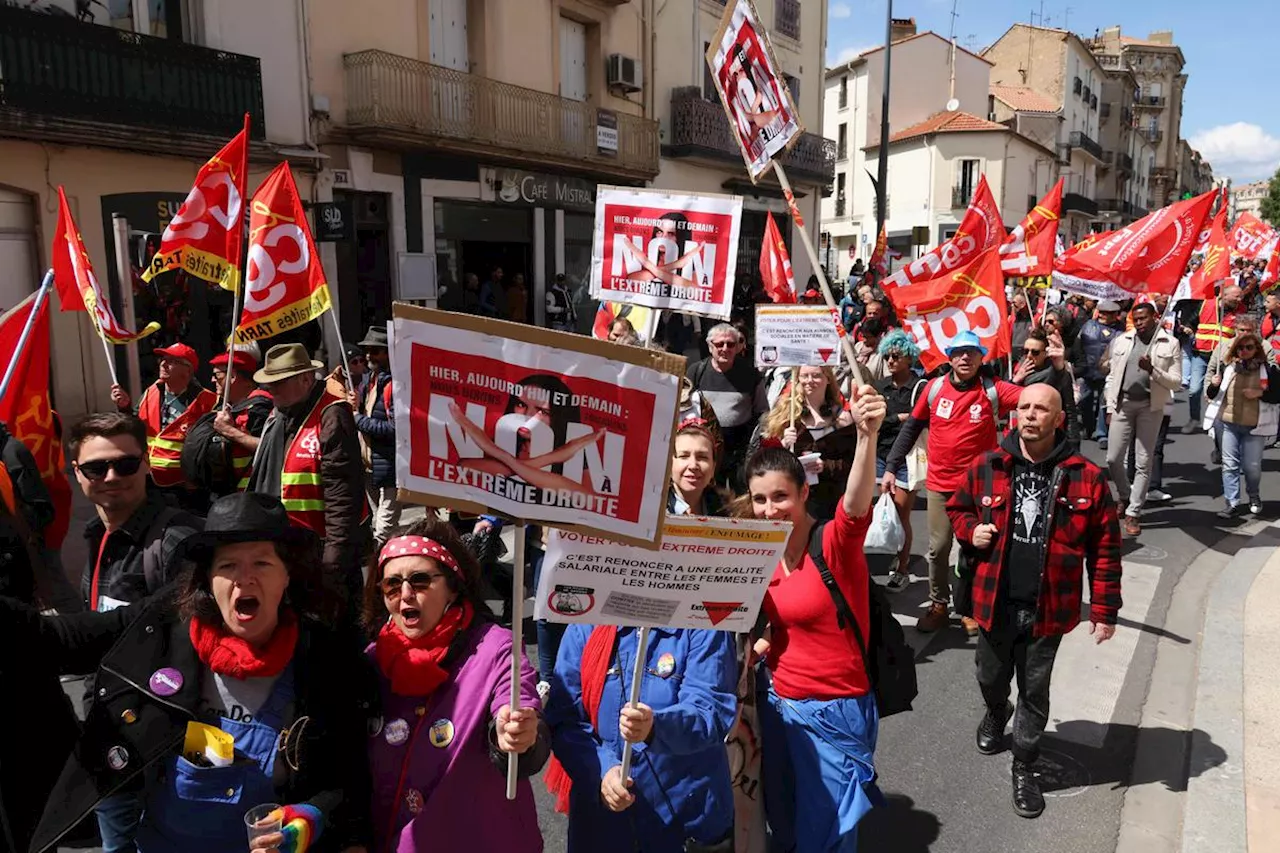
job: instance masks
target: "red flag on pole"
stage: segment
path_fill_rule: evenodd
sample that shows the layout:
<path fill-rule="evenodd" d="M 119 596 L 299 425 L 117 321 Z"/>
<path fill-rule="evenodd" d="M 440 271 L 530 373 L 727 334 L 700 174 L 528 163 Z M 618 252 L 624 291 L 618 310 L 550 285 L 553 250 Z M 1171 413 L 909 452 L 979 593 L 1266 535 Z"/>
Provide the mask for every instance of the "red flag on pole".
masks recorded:
<path fill-rule="evenodd" d="M 330 293 L 291 171 L 287 163 L 281 163 L 263 182 L 252 199 L 243 309 L 237 329 L 237 343 L 270 337 L 319 317 L 331 308 Z"/>
<path fill-rule="evenodd" d="M 1117 231 L 1100 234 L 1071 248 L 1055 262 L 1055 271 L 1084 279 L 1109 282 L 1132 293 L 1146 292 L 1172 294 L 1183 276 L 1218 191 L 1216 189 L 1189 200 L 1180 201 L 1160 209 Z"/>
<path fill-rule="evenodd" d="M 915 282 L 931 280 L 947 272 L 953 272 L 966 266 L 984 252 L 1000 245 L 1005 239 L 1006 233 L 1002 218 L 984 174 L 980 180 L 958 229 L 952 238 L 914 261 L 884 280 L 883 285 L 886 290 Z"/>
<path fill-rule="evenodd" d="M 142 275 L 144 281 L 149 281 L 156 275 L 167 270 L 182 269 L 194 276 L 232 291 L 238 290 L 241 275 L 239 268 L 243 243 L 242 227 L 244 200 L 247 194 L 250 115 L 245 114 L 244 128 L 199 170 L 190 193 L 164 231 L 159 251 Z"/>
<path fill-rule="evenodd" d="M 944 352 L 955 336 L 968 330 L 976 334 L 988 350 L 985 362 L 1000 358 L 1011 353 L 1011 327 L 1007 320 L 1008 311 L 999 254 L 992 249 L 980 254 L 961 269 L 942 273 L 935 277 L 888 290 L 887 294 L 905 325 L 913 334 L 920 349 L 920 360 L 926 370 L 933 370 L 948 360 Z"/>
<path fill-rule="evenodd" d="M 1246 212 L 1237 217 L 1229 232 L 1228 242 L 1231 247 L 1233 256 L 1253 260 L 1264 257 L 1268 247 L 1276 235 L 1276 231 L 1251 213 Z"/>
<path fill-rule="evenodd" d="M 1231 276 L 1231 266 L 1230 249 L 1227 241 L 1226 226 L 1227 206 L 1225 200 L 1212 220 L 1203 249 L 1204 253 L 1202 263 L 1192 274 L 1190 280 L 1190 299 L 1207 299 L 1213 296 L 1214 286 L 1217 282 Z"/>
<path fill-rule="evenodd" d="M 0 317 L 0 352 L 9 354 L 16 362 L 10 385 L 0 403 L 0 419 L 32 454 L 55 507 L 55 519 L 43 530 L 46 547 L 59 550 L 68 530 L 71 516 L 72 492 L 66 472 L 60 432 L 51 404 L 49 390 L 51 352 L 48 299 L 42 301 L 30 335 L 22 349 L 17 348 L 22 332 L 36 301 L 35 293 Z"/>
<path fill-rule="evenodd" d="M 796 289 L 792 267 L 785 244 L 771 212 L 767 216 L 760 261 L 760 272 L 764 289 L 774 303 L 796 303 Z"/>
<path fill-rule="evenodd" d="M 81 235 L 73 219 L 63 188 L 59 185 L 59 217 L 52 250 L 52 266 L 54 270 L 55 282 L 63 311 L 83 310 L 88 312 L 98 334 L 105 340 L 114 344 L 127 344 L 147 336 L 159 329 L 159 323 L 153 322 L 136 334 L 123 327 L 114 316 L 109 300 L 103 292 L 96 277 Z"/>
<path fill-rule="evenodd" d="M 868 268 L 873 270 L 881 279 L 888 275 L 889 267 L 889 259 L 887 243 L 887 232 L 883 226 L 877 237 L 873 251 L 868 263 Z"/>
<path fill-rule="evenodd" d="M 1061 213 L 1061 203 L 1064 179 L 1060 178 L 1056 184 L 1009 235 L 1000 247 L 1002 269 L 1007 277 L 1022 277 L 1051 275 Z"/>

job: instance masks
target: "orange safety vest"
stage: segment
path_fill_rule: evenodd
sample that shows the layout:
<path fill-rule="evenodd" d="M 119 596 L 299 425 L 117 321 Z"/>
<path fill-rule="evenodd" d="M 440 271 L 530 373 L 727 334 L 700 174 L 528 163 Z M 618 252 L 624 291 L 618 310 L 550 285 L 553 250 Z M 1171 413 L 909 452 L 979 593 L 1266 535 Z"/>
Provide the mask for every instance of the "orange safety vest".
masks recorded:
<path fill-rule="evenodd" d="M 323 411 L 331 405 L 346 404 L 345 400 L 326 390 L 315 404 L 290 444 L 286 453 L 281 476 L 281 500 L 291 521 L 298 526 L 310 529 L 322 538 L 325 536 L 325 505 L 321 469 L 321 453 L 320 430 Z"/>
<path fill-rule="evenodd" d="M 181 469 L 181 454 L 187 432 L 201 416 L 213 410 L 217 402 L 216 394 L 203 388 L 182 414 L 162 430 L 160 426 L 162 393 L 158 382 L 147 389 L 140 404 L 138 415 L 147 424 L 148 444 L 148 457 L 152 479 L 158 487 L 171 487 L 183 485 L 186 481 Z"/>
<path fill-rule="evenodd" d="M 1202 305 L 1194 342 L 1196 351 L 1210 354 L 1220 342 L 1229 340 L 1234 337 L 1236 320 L 1238 315 L 1236 311 L 1222 313 L 1220 318 L 1219 300 L 1215 299 L 1206 299 Z"/>
<path fill-rule="evenodd" d="M 252 462 L 255 452 L 233 441 L 231 449 L 233 471 L 237 478 L 236 491 L 243 491 L 247 490 L 252 471 Z M 247 407 L 241 412 L 236 414 L 233 419 L 235 424 L 240 430 L 248 432 L 248 423 L 251 407 Z M 261 389 L 255 389 L 247 399 L 260 398 L 272 399 L 271 394 Z"/>

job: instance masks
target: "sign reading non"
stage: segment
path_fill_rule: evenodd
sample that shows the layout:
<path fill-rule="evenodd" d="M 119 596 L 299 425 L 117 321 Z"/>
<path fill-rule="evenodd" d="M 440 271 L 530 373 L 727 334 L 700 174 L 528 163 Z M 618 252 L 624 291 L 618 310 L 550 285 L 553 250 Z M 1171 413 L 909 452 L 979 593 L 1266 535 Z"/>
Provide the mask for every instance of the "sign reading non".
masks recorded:
<path fill-rule="evenodd" d="M 835 366 L 840 348 L 835 311 L 824 305 L 761 304 L 756 306 L 755 337 L 755 363 L 758 368 L 816 366 Z"/>

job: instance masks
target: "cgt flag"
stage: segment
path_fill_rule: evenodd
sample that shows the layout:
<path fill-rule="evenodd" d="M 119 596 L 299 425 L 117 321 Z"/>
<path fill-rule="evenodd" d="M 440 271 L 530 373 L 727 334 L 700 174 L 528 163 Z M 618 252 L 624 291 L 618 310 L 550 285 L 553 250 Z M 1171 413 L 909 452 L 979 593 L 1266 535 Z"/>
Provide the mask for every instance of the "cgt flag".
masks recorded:
<path fill-rule="evenodd" d="M 1052 272 L 1055 250 L 1058 235 L 1064 179 L 1060 178 L 1058 182 L 1009 235 L 1000 248 L 1002 270 L 1007 277 L 1049 276 Z"/>
<path fill-rule="evenodd" d="M 792 267 L 785 244 L 771 212 L 767 216 L 760 262 L 760 271 L 764 289 L 774 303 L 796 303 L 796 289 Z"/>
<path fill-rule="evenodd" d="M 291 171 L 287 163 L 281 163 L 263 182 L 252 199 L 243 311 L 236 332 L 238 344 L 268 338 L 317 318 L 331 308 L 330 293 Z"/>
<path fill-rule="evenodd" d="M 42 301 L 30 336 L 21 350 L 17 345 L 38 295 L 33 294 L 0 317 L 0 352 L 7 353 L 16 361 L 11 383 L 0 403 L 0 420 L 30 451 L 54 505 L 54 519 L 43 531 L 45 546 L 53 551 L 60 548 L 69 528 L 72 504 L 72 490 L 67 476 L 60 429 L 51 405 L 49 390 L 51 345 L 47 299 Z"/>
<path fill-rule="evenodd" d="M 964 267 L 988 250 L 997 247 L 1005 240 L 1006 234 L 1002 218 L 986 179 L 983 174 L 955 236 L 885 279 L 883 285 L 886 291 L 915 282 L 929 280 Z"/>
<path fill-rule="evenodd" d="M 154 321 L 137 333 L 127 330 L 115 318 L 109 301 L 103 293 L 94 272 L 80 233 L 72 217 L 63 187 L 59 186 L 59 217 L 52 252 L 52 264 L 62 311 L 86 310 L 99 335 L 108 342 L 114 344 L 128 344 L 150 335 L 161 327 Z"/>
<path fill-rule="evenodd" d="M 1210 212 L 1217 189 L 1188 200 L 1180 201 L 1158 210 L 1118 231 L 1095 235 L 1071 248 L 1055 262 L 1055 271 L 1081 279 L 1111 283 L 1131 293 L 1155 293 L 1172 294 L 1180 281 Z"/>
<path fill-rule="evenodd" d="M 1212 298 L 1216 282 L 1231 276 L 1231 254 L 1226 231 L 1227 204 L 1224 199 L 1205 237 L 1202 263 L 1190 276 L 1190 298 L 1200 300 Z"/>
<path fill-rule="evenodd" d="M 981 339 L 988 352 L 984 360 L 991 361 L 1011 353 L 1010 325 L 1005 321 L 1008 313 L 999 253 L 990 248 L 958 270 L 945 272 L 933 278 L 889 290 L 887 294 L 905 325 L 912 333 L 920 349 L 920 359 L 927 372 L 947 362 L 945 351 L 955 336 L 970 330 Z"/>
<path fill-rule="evenodd" d="M 1275 229 L 1260 220 L 1248 211 L 1238 217 L 1230 230 L 1228 242 L 1231 248 L 1233 258 L 1244 258 L 1248 260 L 1266 259 L 1266 253 L 1276 235 Z"/>
<path fill-rule="evenodd" d="M 243 130 L 200 169 L 190 193 L 164 231 L 158 252 L 142 275 L 144 282 L 167 270 L 181 269 L 194 276 L 232 291 L 238 290 L 241 276 L 239 268 L 243 239 L 242 226 L 244 200 L 247 194 L 249 130 L 250 116 L 246 114 Z"/>
<path fill-rule="evenodd" d="M 881 278 L 887 276 L 889 271 L 889 260 L 887 242 L 887 232 L 883 226 L 879 233 L 871 256 L 868 265 Z"/>

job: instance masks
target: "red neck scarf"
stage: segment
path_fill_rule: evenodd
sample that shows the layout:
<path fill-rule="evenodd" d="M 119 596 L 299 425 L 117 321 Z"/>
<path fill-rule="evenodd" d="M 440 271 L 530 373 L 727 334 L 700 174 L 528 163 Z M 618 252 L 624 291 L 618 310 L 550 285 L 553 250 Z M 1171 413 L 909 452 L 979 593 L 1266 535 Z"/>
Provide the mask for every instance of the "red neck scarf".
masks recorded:
<path fill-rule="evenodd" d="M 609 664 L 612 657 L 618 631 L 617 625 L 596 625 L 584 646 L 580 666 L 582 703 L 592 727 L 598 731 L 598 715 Z M 544 781 L 548 791 L 556 797 L 555 810 L 568 814 L 572 781 L 564 767 L 556 757 L 552 756 L 544 774 Z"/>
<path fill-rule="evenodd" d="M 412 640 L 405 636 L 392 620 L 387 621 L 377 637 L 375 651 L 377 663 L 382 673 L 390 679 L 392 692 L 401 696 L 424 697 L 430 695 L 450 677 L 441 664 L 455 636 L 472 624 L 474 609 L 470 602 L 463 600 L 459 606 L 447 609 L 436 626 L 424 636 Z"/>
<path fill-rule="evenodd" d="M 297 620 L 290 611 L 281 611 L 278 625 L 265 647 L 256 649 L 244 640 L 229 634 L 224 627 L 211 627 L 198 618 L 191 618 L 189 632 L 191 641 L 201 662 L 216 674 L 241 679 L 252 677 L 271 677 L 279 675 L 293 657 L 299 633 Z"/>

